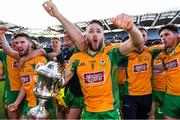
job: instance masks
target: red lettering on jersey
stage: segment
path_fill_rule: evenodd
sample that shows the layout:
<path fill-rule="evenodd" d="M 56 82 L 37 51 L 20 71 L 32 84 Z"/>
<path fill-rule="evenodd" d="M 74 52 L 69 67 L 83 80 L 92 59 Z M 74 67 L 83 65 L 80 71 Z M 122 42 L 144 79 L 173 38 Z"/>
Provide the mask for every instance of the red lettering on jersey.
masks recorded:
<path fill-rule="evenodd" d="M 104 81 L 104 71 L 99 72 L 87 73 L 83 74 L 83 78 L 86 84 L 95 83 L 99 83 Z"/>
<path fill-rule="evenodd" d="M 173 68 L 178 67 L 178 59 L 175 59 L 169 62 L 165 63 L 165 68 L 168 70 Z"/>
<path fill-rule="evenodd" d="M 143 63 L 144 64 L 133 65 L 135 74 L 136 73 L 139 72 L 142 72 L 147 70 L 147 63 Z"/>

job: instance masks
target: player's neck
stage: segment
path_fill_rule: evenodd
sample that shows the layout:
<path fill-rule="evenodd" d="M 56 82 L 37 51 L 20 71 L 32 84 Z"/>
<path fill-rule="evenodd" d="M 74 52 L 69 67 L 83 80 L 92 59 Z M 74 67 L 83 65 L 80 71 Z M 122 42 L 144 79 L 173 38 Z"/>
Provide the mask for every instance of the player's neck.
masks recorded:
<path fill-rule="evenodd" d="M 93 51 L 89 49 L 88 50 L 88 54 L 93 55 L 94 55 L 99 51 Z"/>
<path fill-rule="evenodd" d="M 167 50 L 170 51 L 170 52 L 175 49 L 175 48 L 179 42 L 179 40 L 176 40 L 172 46 Z"/>

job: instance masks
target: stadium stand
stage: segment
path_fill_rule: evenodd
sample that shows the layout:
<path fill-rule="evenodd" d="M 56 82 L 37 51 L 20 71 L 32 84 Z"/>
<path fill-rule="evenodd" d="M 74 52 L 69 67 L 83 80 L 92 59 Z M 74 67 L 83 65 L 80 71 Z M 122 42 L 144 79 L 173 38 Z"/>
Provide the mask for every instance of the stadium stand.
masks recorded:
<path fill-rule="evenodd" d="M 157 32 L 157 30 L 161 25 L 172 24 L 176 24 L 179 28 L 178 30 L 180 31 L 180 10 L 170 10 L 172 11 L 168 11 L 157 13 L 149 13 L 141 15 L 137 15 L 133 16 L 134 22 L 139 26 L 145 27 L 148 31 L 148 40 L 152 41 L 153 40 L 159 40 L 160 38 Z M 32 28 L 27 28 L 10 23 L 4 22 L 0 20 L 0 25 L 7 25 L 9 28 L 9 33 L 7 34 L 6 35 L 7 40 L 10 41 L 11 35 L 11 34 L 16 33 L 22 31 L 27 33 L 33 36 L 33 35 L 37 37 L 38 36 L 41 43 L 45 43 L 49 45 L 50 43 L 50 36 L 48 35 L 59 35 L 62 41 L 63 41 L 63 35 L 64 27 L 63 29 L 62 25 L 58 25 L 48 26 L 46 30 L 41 31 L 40 33 L 36 33 Z M 112 23 L 111 20 L 111 18 L 106 18 L 108 19 L 103 19 L 101 20 L 104 25 L 106 39 L 110 40 L 112 43 L 115 42 L 115 36 L 118 36 L 124 40 L 126 40 L 128 35 L 127 34 L 126 32 L 116 28 Z M 89 21 L 84 21 L 80 22 L 74 23 L 83 33 L 85 30 L 85 28 Z M 38 32 L 40 31 L 39 29 Z"/>

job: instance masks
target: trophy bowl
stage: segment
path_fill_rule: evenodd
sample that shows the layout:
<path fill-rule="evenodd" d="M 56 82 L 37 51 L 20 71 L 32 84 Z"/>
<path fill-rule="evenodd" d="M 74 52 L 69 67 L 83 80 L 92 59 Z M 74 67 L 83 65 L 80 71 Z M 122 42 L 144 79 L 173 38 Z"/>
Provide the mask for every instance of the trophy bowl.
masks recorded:
<path fill-rule="evenodd" d="M 34 93 L 38 99 L 39 101 L 39 105 L 31 109 L 30 110 L 28 113 L 29 117 L 34 119 L 45 119 L 49 118 L 49 114 L 47 110 L 45 108 L 45 103 L 47 100 L 51 100 L 53 97 L 57 95 L 59 89 L 60 89 L 59 87 L 62 83 L 64 80 L 64 78 L 61 73 L 63 72 L 61 71 L 60 73 L 58 70 L 58 64 L 52 60 L 45 65 L 39 64 L 36 66 L 36 70 L 38 74 L 38 79 L 34 89 L 33 88 Z"/>
<path fill-rule="evenodd" d="M 58 67 L 56 66 L 58 66 L 56 62 L 52 61 L 48 62 L 45 66 L 40 66 L 37 68 L 36 69 L 36 70 L 38 73 L 43 75 L 49 78 L 52 78 L 59 79 L 61 76 L 60 72 L 58 72 Z"/>

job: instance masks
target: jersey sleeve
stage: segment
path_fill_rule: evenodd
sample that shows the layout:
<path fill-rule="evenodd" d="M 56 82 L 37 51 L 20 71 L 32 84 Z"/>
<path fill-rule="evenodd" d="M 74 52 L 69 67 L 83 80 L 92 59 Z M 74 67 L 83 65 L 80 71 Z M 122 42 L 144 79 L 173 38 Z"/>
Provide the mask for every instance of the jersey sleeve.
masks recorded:
<path fill-rule="evenodd" d="M 66 65 L 66 69 L 72 72 L 76 72 L 76 70 L 80 60 L 78 58 L 78 54 L 73 54 L 69 61 Z M 79 58 L 80 58 L 80 57 L 79 56 Z"/>
<path fill-rule="evenodd" d="M 119 48 L 114 48 L 112 49 L 111 49 L 108 53 L 110 57 L 111 59 L 112 57 L 112 61 L 119 63 L 121 61 L 122 61 L 126 60 L 127 56 L 122 54 L 119 50 Z"/>

